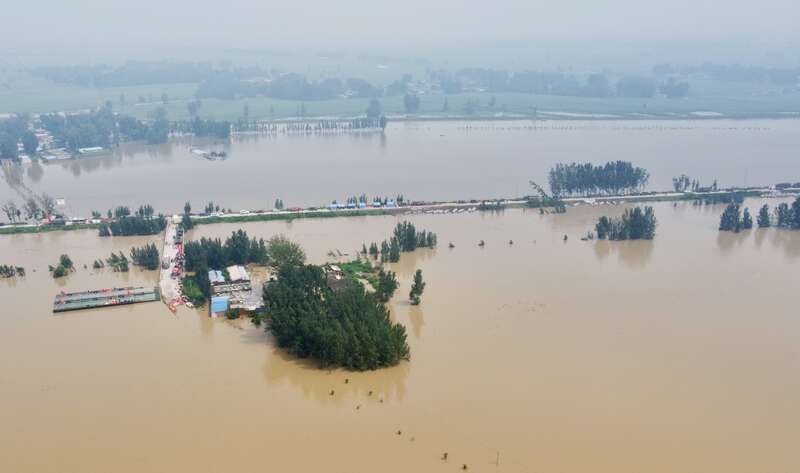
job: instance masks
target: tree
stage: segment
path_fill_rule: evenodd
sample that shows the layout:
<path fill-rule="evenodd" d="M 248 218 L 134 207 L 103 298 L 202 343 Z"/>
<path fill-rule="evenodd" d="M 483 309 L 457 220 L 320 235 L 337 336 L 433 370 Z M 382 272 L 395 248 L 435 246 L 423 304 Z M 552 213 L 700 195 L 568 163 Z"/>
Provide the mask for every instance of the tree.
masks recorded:
<path fill-rule="evenodd" d="M 404 97 L 404 105 L 406 112 L 410 114 L 415 113 L 419 110 L 420 103 L 420 99 L 418 95 L 414 94 L 406 93 Z"/>
<path fill-rule="evenodd" d="M 306 256 L 303 249 L 298 244 L 293 242 L 283 235 L 277 235 L 269 239 L 267 243 L 267 252 L 272 263 L 279 270 L 285 267 L 294 266 L 300 266 L 304 264 Z"/>
<path fill-rule="evenodd" d="M 391 237 L 389 245 L 389 249 L 388 262 L 398 262 L 400 258 L 401 247 L 397 238 L 395 237 Z"/>
<path fill-rule="evenodd" d="M 25 202 L 24 207 L 24 211 L 27 219 L 31 219 L 38 220 L 41 214 L 41 209 L 35 198 L 29 197 Z"/>
<path fill-rule="evenodd" d="M 792 203 L 791 210 L 791 216 L 792 214 L 791 223 L 791 229 L 800 229 L 800 197 L 797 197 L 795 201 Z"/>
<path fill-rule="evenodd" d="M 30 156 L 34 155 L 37 151 L 39 144 L 38 139 L 32 131 L 28 130 L 22 135 L 21 139 L 25 153 Z"/>
<path fill-rule="evenodd" d="M 167 113 L 164 107 L 159 107 L 151 114 L 151 123 L 146 132 L 146 141 L 150 144 L 159 144 L 166 143 L 169 135 L 169 122 L 167 117 Z"/>
<path fill-rule="evenodd" d="M 7 203 L 3 204 L 2 209 L 10 223 L 14 223 L 16 220 L 20 211 L 19 210 L 16 205 L 13 201 L 8 201 Z"/>
<path fill-rule="evenodd" d="M 748 229 L 752 229 L 753 227 L 753 220 L 750 213 L 748 208 L 745 208 L 743 213 L 742 220 L 742 228 L 747 230 Z"/>
<path fill-rule="evenodd" d="M 192 117 L 193 118 L 197 116 L 198 112 L 202 105 L 202 102 L 198 100 L 190 100 L 187 104 L 187 110 L 191 118 Z"/>
<path fill-rule="evenodd" d="M 184 230 L 189 230 L 193 228 L 194 224 L 191 218 L 191 210 L 192 208 L 190 202 L 186 201 L 184 207 L 184 212 L 182 216 L 181 225 Z"/>
<path fill-rule="evenodd" d="M 54 214 L 56 209 L 55 201 L 50 195 L 46 194 L 42 194 L 37 197 L 37 199 L 46 218 Z"/>
<path fill-rule="evenodd" d="M 59 260 L 59 265 L 60 265 L 69 270 L 70 270 L 74 269 L 74 265 L 70 257 L 66 254 L 61 254 Z"/>
<path fill-rule="evenodd" d="M 759 213 L 757 217 L 757 223 L 759 228 L 768 228 L 771 224 L 770 219 L 770 215 L 769 206 L 765 203 L 760 209 Z"/>
<path fill-rule="evenodd" d="M 17 137 L 6 131 L 0 129 L 0 159 L 4 159 L 16 161 L 19 157 L 17 142 Z"/>
<path fill-rule="evenodd" d="M 60 265 L 59 265 L 55 267 L 56 268 L 51 267 L 52 275 L 53 278 L 58 278 L 66 276 L 68 272 L 67 269 Z"/>
<path fill-rule="evenodd" d="M 380 117 L 382 111 L 382 107 L 380 101 L 375 98 L 370 100 L 367 110 L 366 108 L 366 114 L 368 118 L 376 119 Z"/>
<path fill-rule="evenodd" d="M 787 203 L 783 202 L 779 203 L 775 210 L 777 223 L 776 226 L 780 228 L 790 228 L 793 217 L 791 209 Z"/>
<path fill-rule="evenodd" d="M 720 218 L 719 231 L 728 231 L 739 232 L 742 227 L 740 204 L 731 201 L 723 212 Z"/>
<path fill-rule="evenodd" d="M 425 288 L 426 284 L 423 280 L 422 273 L 421 269 L 417 269 L 415 273 L 413 283 L 409 295 L 410 300 L 413 305 L 418 305 L 421 300 L 421 296 Z"/>
<path fill-rule="evenodd" d="M 120 251 L 119 254 L 112 252 L 109 258 L 106 259 L 108 266 L 112 268 L 116 272 L 129 272 L 129 262 L 127 257 Z"/>
<path fill-rule="evenodd" d="M 673 186 L 676 192 L 685 192 L 690 187 L 691 183 L 690 178 L 685 174 L 680 175 L 682 176 L 677 177 L 673 177 Z"/>
<path fill-rule="evenodd" d="M 155 270 L 159 268 L 160 261 L 158 249 L 157 249 L 155 244 L 150 243 L 140 248 L 135 247 L 131 249 L 131 259 L 134 265 L 141 266 L 149 270 Z"/>
<path fill-rule="evenodd" d="M 396 275 L 393 271 L 385 271 L 381 268 L 378 274 L 378 282 L 375 291 L 377 299 L 382 302 L 388 302 L 391 298 L 399 285 Z"/>

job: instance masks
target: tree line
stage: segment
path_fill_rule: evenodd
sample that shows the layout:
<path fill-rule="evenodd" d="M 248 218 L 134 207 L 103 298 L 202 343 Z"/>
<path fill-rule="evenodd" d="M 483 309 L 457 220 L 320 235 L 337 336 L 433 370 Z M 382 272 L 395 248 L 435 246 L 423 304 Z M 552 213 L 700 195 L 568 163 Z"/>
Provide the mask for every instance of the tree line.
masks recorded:
<path fill-rule="evenodd" d="M 24 267 L 8 265 L 2 264 L 4 265 L 0 265 L 0 278 L 10 278 L 18 276 L 20 277 L 24 277 L 26 273 Z"/>
<path fill-rule="evenodd" d="M 175 133 L 190 133 L 199 137 L 212 137 L 222 139 L 226 139 L 230 137 L 232 128 L 232 123 L 226 120 L 218 121 L 210 119 L 206 120 L 198 117 L 188 120 L 172 122 L 171 127 L 171 131 Z"/>
<path fill-rule="evenodd" d="M 369 249 L 367 249 L 366 244 L 362 245 L 362 252 L 376 258 L 380 257 L 380 262 L 395 262 L 399 261 L 401 252 L 410 252 L 415 250 L 419 247 L 431 248 L 435 248 L 437 244 L 437 234 L 425 230 L 417 231 L 413 223 L 404 221 L 397 224 L 394 229 L 393 234 L 388 240 L 383 240 L 380 245 L 374 242 L 370 244 Z"/>
<path fill-rule="evenodd" d="M 38 139 L 29 126 L 30 118 L 18 115 L 7 119 L 0 120 L 0 160 L 6 160 L 19 161 L 19 150 L 18 143 L 22 143 L 24 152 L 30 156 L 36 154 L 39 143 Z"/>
<path fill-rule="evenodd" d="M 3 212 L 10 223 L 22 223 L 24 218 L 31 220 L 38 220 L 49 217 L 55 214 L 56 210 L 56 206 L 55 199 L 48 194 L 32 194 L 26 198 L 20 208 L 14 201 L 8 201 L 0 207 Z"/>
<path fill-rule="evenodd" d="M 630 75 L 621 77 L 614 82 L 607 75 L 600 73 L 593 73 L 583 76 L 553 71 L 536 71 L 532 70 L 510 71 L 487 68 L 464 68 L 451 73 L 447 71 L 431 71 L 431 79 L 438 84 L 441 90 L 446 93 L 458 93 L 465 90 L 483 90 L 494 93 L 522 93 L 544 95 L 592 97 L 622 97 L 649 98 L 655 96 L 659 92 L 668 98 L 682 98 L 688 96 L 690 87 L 688 82 L 674 79 L 674 77 L 664 78 Z"/>
<path fill-rule="evenodd" d="M 703 186 L 700 181 L 696 179 L 692 179 L 684 173 L 679 176 L 672 178 L 673 187 L 676 192 L 684 192 L 688 191 L 697 192 L 709 192 L 718 190 L 718 184 L 716 179 L 710 186 Z"/>
<path fill-rule="evenodd" d="M 121 65 L 113 66 L 100 64 L 96 65 L 64 66 L 48 66 L 36 67 L 31 70 L 32 75 L 55 82 L 87 87 L 115 87 L 198 82 L 212 75 L 215 71 L 210 63 L 179 62 L 165 61 L 129 61 Z"/>
<path fill-rule="evenodd" d="M 126 140 L 137 141 L 141 140 L 151 144 L 166 143 L 169 132 L 169 123 L 165 109 L 159 108 L 152 113 L 149 121 L 144 122 L 130 116 L 115 114 L 109 101 L 100 108 L 86 113 L 70 114 L 62 114 L 56 113 L 39 115 L 39 121 L 43 128 L 50 132 L 56 144 L 76 152 L 79 148 L 94 147 L 110 148 Z"/>
<path fill-rule="evenodd" d="M 138 215 L 127 215 L 118 217 L 107 223 L 102 224 L 99 228 L 98 233 L 100 237 L 117 236 L 127 236 L 154 235 L 159 233 L 166 228 L 166 219 L 162 214 L 156 217 L 150 216 Z"/>
<path fill-rule="evenodd" d="M 559 163 L 549 171 L 549 181 L 551 192 L 554 196 L 578 195 L 613 194 L 628 193 L 640 190 L 646 185 L 649 179 L 649 173 L 643 168 L 635 167 L 629 162 L 619 160 L 596 166 L 590 163 L 580 164 L 576 163 L 566 164 Z"/>
<path fill-rule="evenodd" d="M 800 197 L 797 197 L 794 202 L 790 204 L 785 202 L 779 203 L 772 213 L 768 204 L 765 204 L 760 208 L 756 218 L 756 222 L 759 228 L 768 228 L 774 226 L 778 228 L 789 229 L 795 230 L 800 229 Z M 732 201 L 725 208 L 720 217 L 719 231 L 725 231 L 738 232 L 742 230 L 753 229 L 753 220 L 748 208 L 743 209 L 740 202 Z"/>
<path fill-rule="evenodd" d="M 655 216 L 653 207 L 647 206 L 643 208 L 637 207 L 632 210 L 627 208 L 621 217 L 615 218 L 610 218 L 606 216 L 600 217 L 595 227 L 596 234 L 598 239 L 618 240 L 653 240 L 657 224 L 657 220 Z"/>

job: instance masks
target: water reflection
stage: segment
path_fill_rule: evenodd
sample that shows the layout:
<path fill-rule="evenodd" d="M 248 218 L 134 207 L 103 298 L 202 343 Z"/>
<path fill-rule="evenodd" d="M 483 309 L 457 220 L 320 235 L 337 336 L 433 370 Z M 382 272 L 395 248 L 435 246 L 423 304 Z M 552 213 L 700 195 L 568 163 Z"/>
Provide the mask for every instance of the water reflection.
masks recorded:
<path fill-rule="evenodd" d="M 655 242 L 651 240 L 623 241 L 615 241 L 599 240 L 594 242 L 593 248 L 595 256 L 598 261 L 603 261 L 613 252 L 617 254 L 619 261 L 624 265 L 632 269 L 642 269 L 646 267 L 653 253 Z"/>
<path fill-rule="evenodd" d="M 38 183 L 41 179 L 44 173 L 43 167 L 39 161 L 35 160 L 28 166 L 27 173 L 28 178 L 34 183 Z"/>
<path fill-rule="evenodd" d="M 773 246 L 782 249 L 787 257 L 794 258 L 800 257 L 800 231 L 796 231 L 779 229 L 772 230 L 770 240 Z"/>
<path fill-rule="evenodd" d="M 406 301 L 409 307 L 409 320 L 412 330 L 412 332 L 416 338 L 420 338 L 422 328 L 425 324 L 423 310 L 421 305 L 412 305 Z"/>
<path fill-rule="evenodd" d="M 403 252 L 399 262 L 393 263 L 389 263 L 388 267 L 400 277 L 411 277 L 421 265 L 424 262 L 436 256 L 437 248 L 422 248 L 411 252 Z"/>
<path fill-rule="evenodd" d="M 717 246 L 723 253 L 728 252 L 734 248 L 739 247 L 749 236 L 749 231 L 735 232 L 718 231 L 717 240 Z"/>
<path fill-rule="evenodd" d="M 406 391 L 406 382 L 410 368 L 409 362 L 402 362 L 396 366 L 370 372 L 352 372 L 340 369 L 321 371 L 317 363 L 307 359 L 303 360 L 294 358 L 284 350 L 275 347 L 265 357 L 263 372 L 265 381 L 269 384 L 284 384 L 300 390 L 306 398 L 315 400 L 320 403 L 341 406 L 348 400 L 354 398 L 368 400 L 375 402 L 388 401 L 403 401 Z"/>

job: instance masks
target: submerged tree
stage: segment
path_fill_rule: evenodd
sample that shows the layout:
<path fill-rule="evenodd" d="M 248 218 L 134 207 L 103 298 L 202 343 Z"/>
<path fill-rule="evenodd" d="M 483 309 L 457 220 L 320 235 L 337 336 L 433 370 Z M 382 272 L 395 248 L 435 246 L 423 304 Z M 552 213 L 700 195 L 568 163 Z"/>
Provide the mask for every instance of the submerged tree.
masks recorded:
<path fill-rule="evenodd" d="M 790 228 L 793 218 L 792 211 L 788 204 L 782 201 L 776 208 L 775 212 L 777 221 L 776 226 L 780 228 Z"/>
<path fill-rule="evenodd" d="M 752 229 L 753 227 L 753 221 L 750 213 L 748 208 L 745 208 L 743 213 L 742 220 L 742 228 L 745 229 Z"/>
<path fill-rule="evenodd" d="M 757 218 L 757 223 L 759 228 L 767 228 L 771 226 L 769 205 L 765 204 L 760 208 Z"/>
<path fill-rule="evenodd" d="M 423 280 L 422 273 L 421 269 L 417 269 L 415 273 L 413 283 L 409 295 L 410 300 L 413 305 L 418 305 L 421 301 L 421 296 L 425 288 L 426 284 Z"/>
<path fill-rule="evenodd" d="M 133 261 L 134 265 L 141 266 L 149 270 L 155 270 L 159 268 L 159 264 L 160 262 L 158 249 L 154 243 L 150 243 L 140 248 L 135 247 L 131 249 L 131 260 Z"/>
<path fill-rule="evenodd" d="M 719 231 L 728 231 L 739 232 L 742 227 L 740 204 L 732 202 L 727 205 L 720 218 Z"/>
<path fill-rule="evenodd" d="M 632 210 L 627 208 L 621 217 L 617 218 L 611 218 L 604 216 L 600 217 L 595 227 L 598 239 L 621 240 L 637 240 L 641 239 L 650 240 L 654 238 L 657 224 L 657 220 L 654 213 L 653 207 L 647 205 L 644 209 L 637 207 Z M 567 238 L 565 234 L 565 242 Z"/>
<path fill-rule="evenodd" d="M 377 286 L 375 289 L 375 293 L 378 300 L 385 303 L 389 301 L 398 287 L 399 285 L 396 275 L 393 271 L 385 271 L 381 269 L 378 274 Z"/>

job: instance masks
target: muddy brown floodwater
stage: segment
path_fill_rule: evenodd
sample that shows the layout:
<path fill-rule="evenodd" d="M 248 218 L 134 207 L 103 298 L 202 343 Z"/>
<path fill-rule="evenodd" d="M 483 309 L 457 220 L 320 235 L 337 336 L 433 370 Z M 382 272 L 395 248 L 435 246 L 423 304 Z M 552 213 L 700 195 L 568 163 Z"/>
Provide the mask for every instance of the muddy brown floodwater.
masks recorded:
<path fill-rule="evenodd" d="M 797 269 L 800 262 L 800 232 L 757 230 L 736 235 L 716 232 L 720 207 L 655 204 L 660 224 L 655 242 L 583 242 L 579 240 L 601 213 L 621 213 L 621 208 L 577 208 L 564 215 L 544 215 L 519 209 L 497 214 L 420 215 L 409 217 L 420 227 L 439 233 L 439 249 L 405 254 L 393 267 L 402 283 L 391 305 L 392 317 L 407 327 L 412 359 L 398 366 L 373 372 L 326 371 L 285 356 L 262 331 L 243 322 L 230 324 L 184 308 L 175 316 L 159 303 L 54 316 L 49 309 L 55 292 L 131 284 L 155 284 L 156 274 L 134 271 L 124 275 L 82 268 L 82 264 L 157 238 L 99 239 L 90 231 L 0 237 L 0 263 L 25 265 L 28 277 L 0 283 L 0 471 L 17 473 L 74 472 L 144 472 L 297 471 L 364 472 L 457 471 L 465 463 L 471 471 L 599 473 L 684 472 L 800 472 L 796 441 L 800 436 L 800 322 L 797 309 Z M 351 253 L 365 242 L 386 238 L 397 220 L 394 216 L 241 224 L 250 234 L 266 237 L 282 232 L 304 245 L 312 262 L 323 262 L 331 249 Z M 69 253 L 80 269 L 61 282 L 49 279 L 46 268 L 63 252 Z M 414 269 L 421 268 L 428 283 L 421 306 L 412 307 L 405 301 Z M 237 224 L 199 226 L 189 237 L 227 235 Z M 746 202 L 753 211 L 761 201 Z"/>
<path fill-rule="evenodd" d="M 188 199 L 198 211 L 210 201 L 233 210 L 270 209 L 279 197 L 289 206 L 319 206 L 354 195 L 391 196 L 402 194 L 413 200 L 447 200 L 513 197 L 530 193 L 529 178 L 546 185 L 548 172 L 555 164 L 576 161 L 598 164 L 613 160 L 627 160 L 650 171 L 649 190 L 671 190 L 673 177 L 685 173 L 709 186 L 716 179 L 721 186 L 771 185 L 788 180 L 797 182 L 797 151 L 800 147 L 800 120 L 717 120 L 539 121 L 494 121 L 390 122 L 384 133 L 295 136 L 235 136 L 229 143 L 187 138 L 156 146 L 128 142 L 109 155 L 42 164 L 36 163 L 0 168 L 0 203 L 14 199 L 19 205 L 31 193 L 45 193 L 64 199 L 67 216 L 89 217 L 91 210 L 102 211 L 120 205 L 152 204 L 159 213 L 180 212 Z M 229 156 L 223 161 L 208 161 L 189 151 L 191 147 L 226 150 Z"/>

